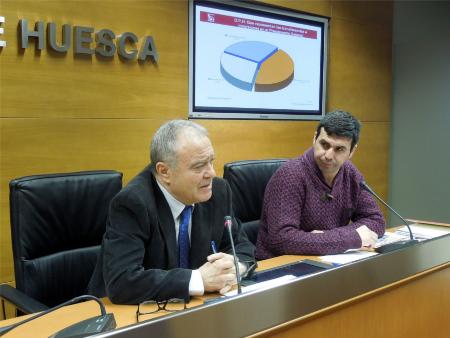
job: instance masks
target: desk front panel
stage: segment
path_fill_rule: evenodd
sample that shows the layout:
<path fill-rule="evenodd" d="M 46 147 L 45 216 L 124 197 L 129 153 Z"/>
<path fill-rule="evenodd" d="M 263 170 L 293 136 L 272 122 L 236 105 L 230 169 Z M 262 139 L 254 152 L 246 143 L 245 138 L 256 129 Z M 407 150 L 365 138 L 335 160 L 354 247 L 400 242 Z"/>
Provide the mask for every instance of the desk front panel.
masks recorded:
<path fill-rule="evenodd" d="M 365 299 L 382 297 L 378 301 L 386 307 L 385 313 L 397 318 L 403 318 L 398 323 L 399 330 L 415 323 L 411 323 L 418 315 L 409 318 L 395 315 L 397 301 L 391 303 L 388 290 L 401 289 L 408 285 L 407 289 L 398 295 L 392 293 L 393 300 L 397 297 L 402 307 L 415 306 L 423 306 L 429 296 L 430 301 L 441 305 L 442 316 L 447 316 L 450 305 L 449 299 L 450 235 L 443 237 L 423 242 L 411 247 L 385 254 L 376 256 L 351 264 L 325 271 L 309 277 L 293 281 L 278 287 L 246 294 L 191 309 L 186 312 L 166 316 L 101 335 L 101 337 L 141 337 L 146 336 L 169 337 L 198 337 L 200 331 L 203 337 L 221 337 L 225 338 L 249 336 L 261 333 L 265 335 L 279 334 L 282 338 L 284 333 L 272 329 L 277 328 L 287 332 L 283 325 L 289 324 L 331 311 L 336 311 L 341 306 Z M 377 319 L 382 313 L 380 304 L 377 311 L 369 311 L 366 318 L 373 325 L 383 325 L 383 318 Z M 359 324 L 359 328 L 368 328 L 359 332 L 360 335 L 367 335 L 370 325 Z M 366 309 L 362 306 L 353 308 L 355 313 L 370 308 L 370 301 Z M 411 294 L 411 302 L 405 303 L 404 294 Z M 378 311 L 374 321 L 368 315 Z M 436 289 L 430 292 L 427 288 L 434 284 Z M 413 281 L 420 281 L 421 277 L 423 281 L 414 286 Z M 414 291 L 421 295 L 414 299 Z M 423 317 L 426 326 L 429 318 Z M 422 277 L 432 275 L 433 279 Z M 443 317 L 436 316 L 438 321 Z"/>

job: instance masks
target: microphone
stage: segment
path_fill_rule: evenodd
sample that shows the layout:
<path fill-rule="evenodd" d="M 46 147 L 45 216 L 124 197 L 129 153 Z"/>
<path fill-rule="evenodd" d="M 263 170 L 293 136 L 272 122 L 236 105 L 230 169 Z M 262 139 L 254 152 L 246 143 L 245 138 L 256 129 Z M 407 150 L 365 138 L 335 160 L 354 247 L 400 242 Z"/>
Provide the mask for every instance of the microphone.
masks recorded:
<path fill-rule="evenodd" d="M 329 193 L 325 193 L 321 196 L 321 200 L 324 201 L 332 201 L 334 198 L 334 196 Z"/>
<path fill-rule="evenodd" d="M 116 324 L 114 316 L 112 313 L 107 314 L 103 303 L 97 297 L 89 295 L 81 295 L 47 310 L 39 313 L 20 322 L 1 328 L 0 329 L 0 336 L 3 335 L 17 327 L 61 308 L 65 306 L 77 303 L 81 301 L 92 300 L 96 301 L 100 305 L 101 315 L 99 316 L 93 317 L 72 325 L 54 334 L 49 338 L 56 338 L 85 337 L 103 332 L 109 331 L 115 328 Z"/>
<path fill-rule="evenodd" d="M 381 202 L 390 210 L 401 219 L 406 226 L 409 232 L 410 238 L 409 240 L 403 240 L 392 243 L 376 248 L 375 247 L 375 251 L 379 253 L 385 253 L 402 248 L 410 246 L 418 242 L 418 240 L 415 240 L 412 232 L 408 222 L 398 213 L 382 199 L 367 185 L 365 181 L 360 181 L 360 187 L 367 191 Z"/>
<path fill-rule="evenodd" d="M 239 265 L 237 256 L 235 250 L 234 242 L 231 229 L 232 225 L 232 220 L 230 216 L 225 216 L 224 219 L 225 220 L 224 224 L 225 228 L 227 228 L 230 239 L 234 261 L 236 272 L 238 294 L 242 294 L 241 283 L 241 279 L 239 269 Z"/>

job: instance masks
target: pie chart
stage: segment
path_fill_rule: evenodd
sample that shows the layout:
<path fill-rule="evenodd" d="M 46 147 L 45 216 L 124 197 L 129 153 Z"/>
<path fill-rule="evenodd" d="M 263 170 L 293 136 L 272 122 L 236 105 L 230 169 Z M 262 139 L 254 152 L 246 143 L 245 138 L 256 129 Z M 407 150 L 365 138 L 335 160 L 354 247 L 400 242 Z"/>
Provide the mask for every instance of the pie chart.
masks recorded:
<path fill-rule="evenodd" d="M 257 41 L 242 41 L 231 45 L 226 48 L 221 55 L 220 68 L 222 76 L 232 85 L 243 90 L 259 92 L 271 92 L 283 89 L 291 83 L 294 77 L 294 64 L 292 59 L 287 53 L 276 46 L 268 43 Z"/>

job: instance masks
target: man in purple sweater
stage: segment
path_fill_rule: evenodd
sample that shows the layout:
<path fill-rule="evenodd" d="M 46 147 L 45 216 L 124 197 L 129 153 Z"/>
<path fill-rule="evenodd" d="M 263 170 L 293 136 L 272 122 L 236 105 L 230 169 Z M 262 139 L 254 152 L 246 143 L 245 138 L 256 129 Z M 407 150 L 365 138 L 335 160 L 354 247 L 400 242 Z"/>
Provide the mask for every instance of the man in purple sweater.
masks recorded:
<path fill-rule="evenodd" d="M 266 188 L 257 242 L 256 257 L 260 260 L 287 254 L 321 255 L 342 253 L 348 249 L 355 249 L 363 247 L 373 247 L 378 237 L 383 236 L 385 229 L 385 221 L 377 204 L 369 193 L 360 188 L 359 182 L 363 181 L 363 176 L 350 161 L 356 149 L 359 138 L 360 122 L 350 114 L 343 111 L 335 111 L 325 115 L 319 124 L 313 138 L 313 147 L 309 149 L 301 156 L 287 162 L 273 175 Z"/>

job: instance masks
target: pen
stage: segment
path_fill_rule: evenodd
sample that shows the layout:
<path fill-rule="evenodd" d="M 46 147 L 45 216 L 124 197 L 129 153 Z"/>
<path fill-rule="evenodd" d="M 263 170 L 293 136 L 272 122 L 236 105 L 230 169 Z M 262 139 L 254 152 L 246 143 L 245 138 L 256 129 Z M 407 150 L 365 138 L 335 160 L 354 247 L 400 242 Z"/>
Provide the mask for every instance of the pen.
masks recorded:
<path fill-rule="evenodd" d="M 217 251 L 216 245 L 214 241 L 211 241 L 211 247 L 212 251 L 214 254 L 218 252 Z"/>

